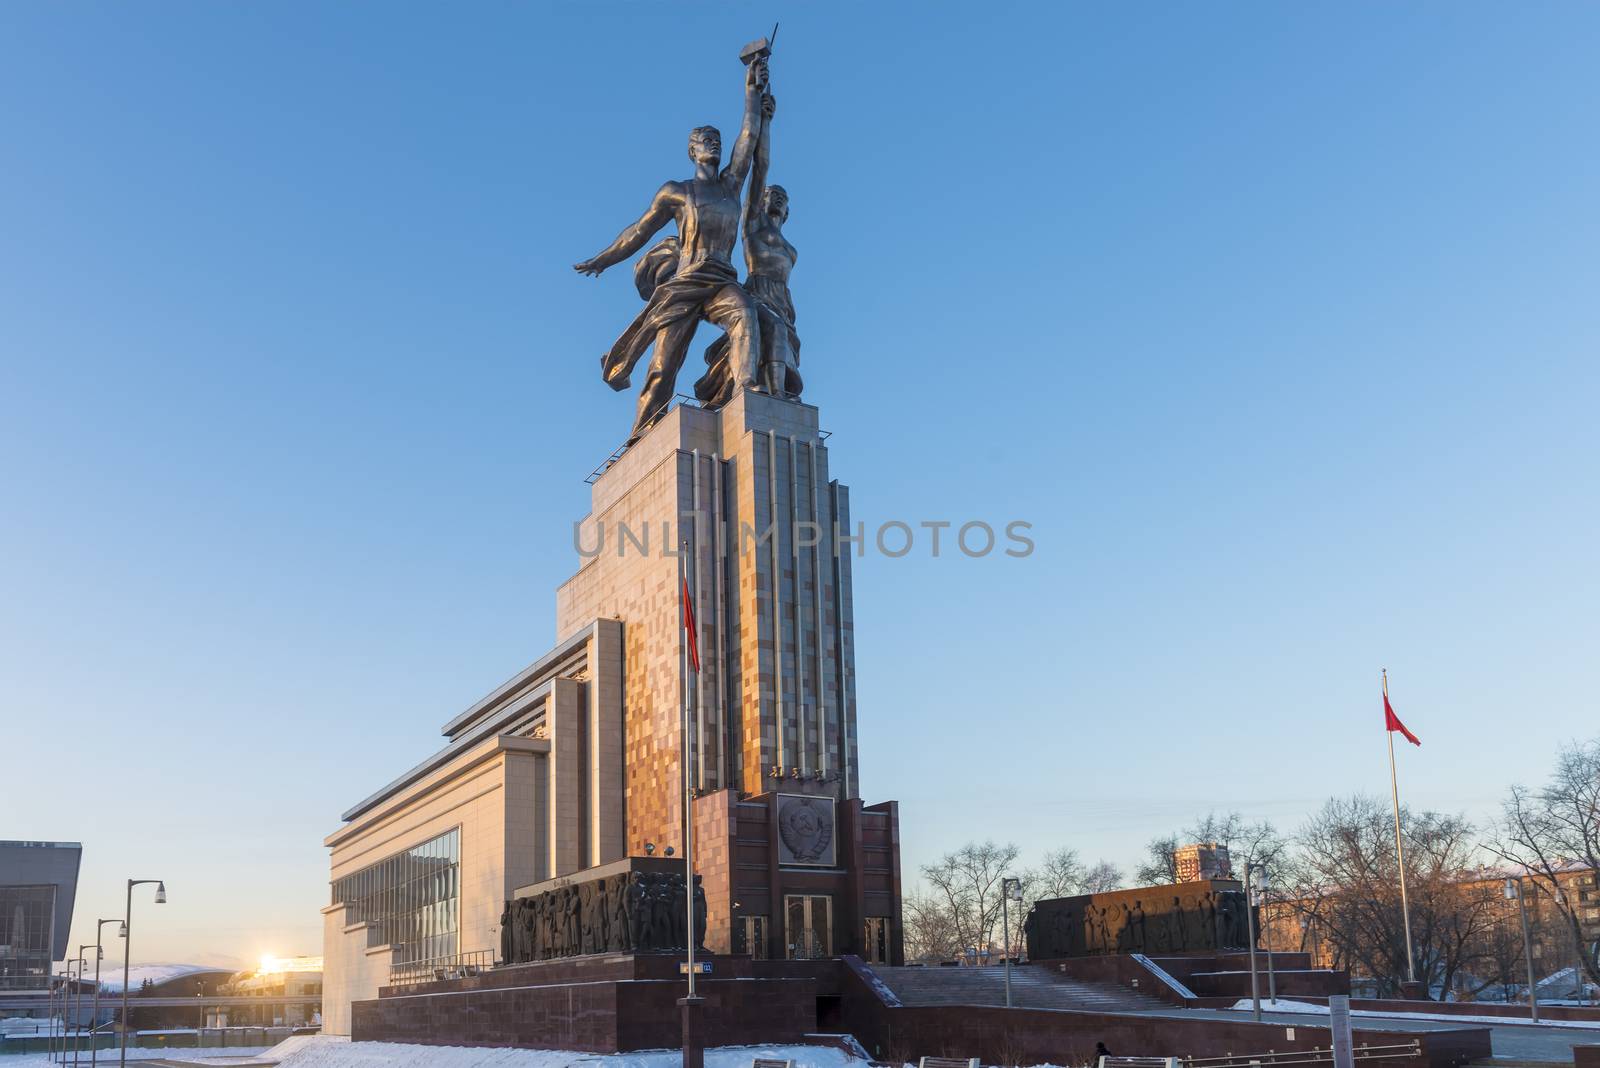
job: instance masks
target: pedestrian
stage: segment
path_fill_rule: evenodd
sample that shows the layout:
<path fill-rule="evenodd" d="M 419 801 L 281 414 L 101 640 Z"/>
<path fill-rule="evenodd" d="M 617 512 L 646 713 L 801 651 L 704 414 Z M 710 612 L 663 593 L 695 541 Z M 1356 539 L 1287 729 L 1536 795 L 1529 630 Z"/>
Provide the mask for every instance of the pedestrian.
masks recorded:
<path fill-rule="evenodd" d="M 1102 1063 L 1104 1059 L 1113 1056 L 1106 1046 L 1103 1041 L 1096 1044 L 1095 1057 L 1095 1065 L 1098 1066 Z"/>

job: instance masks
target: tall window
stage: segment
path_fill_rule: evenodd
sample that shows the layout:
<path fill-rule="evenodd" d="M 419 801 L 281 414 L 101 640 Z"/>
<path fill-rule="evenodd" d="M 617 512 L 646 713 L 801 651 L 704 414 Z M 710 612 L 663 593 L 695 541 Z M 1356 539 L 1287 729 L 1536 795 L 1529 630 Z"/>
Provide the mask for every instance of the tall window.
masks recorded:
<path fill-rule="evenodd" d="M 378 927 L 373 943 L 395 946 L 397 963 L 406 963 L 454 955 L 458 949 L 459 913 L 459 832 L 458 828 L 333 882 L 332 902 L 347 905 L 347 923 L 370 922 Z"/>
<path fill-rule="evenodd" d="M 51 968 L 52 947 L 51 942 L 55 886 L 0 886 L 0 989 L 42 989 L 48 985 Z"/>

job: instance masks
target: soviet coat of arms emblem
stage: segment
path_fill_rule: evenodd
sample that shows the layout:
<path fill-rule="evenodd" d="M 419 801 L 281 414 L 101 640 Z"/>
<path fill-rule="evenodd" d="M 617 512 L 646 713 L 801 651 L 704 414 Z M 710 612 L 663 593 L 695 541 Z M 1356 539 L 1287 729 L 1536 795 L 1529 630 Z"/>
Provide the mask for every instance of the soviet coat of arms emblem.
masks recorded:
<path fill-rule="evenodd" d="M 830 866 L 835 863 L 834 842 L 834 799 L 786 794 L 778 797 L 778 829 L 780 841 L 779 863 Z"/>

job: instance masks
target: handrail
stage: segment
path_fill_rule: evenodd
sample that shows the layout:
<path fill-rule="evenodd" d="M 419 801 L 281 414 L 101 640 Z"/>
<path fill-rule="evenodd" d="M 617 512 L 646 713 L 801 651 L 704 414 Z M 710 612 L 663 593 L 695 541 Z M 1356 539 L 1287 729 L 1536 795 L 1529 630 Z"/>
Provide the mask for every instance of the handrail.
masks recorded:
<path fill-rule="evenodd" d="M 1246 1068 L 1293 1065 L 1332 1064 L 1334 1059 L 1332 1050 L 1318 1047 L 1311 1050 L 1294 1050 L 1256 1054 L 1204 1058 L 1190 1057 L 1181 1058 L 1181 1063 L 1187 1068 Z M 1361 1045 L 1353 1048 L 1354 1061 L 1422 1057 L 1421 1040 L 1413 1040 L 1407 1043 L 1388 1045 Z"/>
<path fill-rule="evenodd" d="M 1133 953 L 1131 958 L 1177 995 L 1187 1001 L 1196 997 L 1193 991 L 1143 953 Z"/>
<path fill-rule="evenodd" d="M 495 963 L 495 955 L 493 950 L 479 950 L 462 952 L 390 965 L 389 986 L 406 986 L 429 982 L 469 977 L 491 969 Z"/>

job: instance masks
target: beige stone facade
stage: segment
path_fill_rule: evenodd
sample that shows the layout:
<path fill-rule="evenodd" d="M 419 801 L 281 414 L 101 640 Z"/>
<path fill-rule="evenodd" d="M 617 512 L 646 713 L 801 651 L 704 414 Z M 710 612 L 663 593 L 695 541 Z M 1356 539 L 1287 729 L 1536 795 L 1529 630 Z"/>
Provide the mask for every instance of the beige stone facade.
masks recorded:
<path fill-rule="evenodd" d="M 679 769 L 683 636 L 678 623 L 680 562 L 694 593 L 702 668 L 688 694 L 694 780 L 700 794 L 731 787 L 751 795 L 796 782 L 841 801 L 857 795 L 858 776 L 850 551 L 837 552 L 836 529 L 850 535 L 848 488 L 829 480 L 829 457 L 813 406 L 743 392 L 717 412 L 686 406 L 675 409 L 594 482 L 591 511 L 578 528 L 581 568 L 557 593 L 557 633 L 569 634 L 596 618 L 625 619 L 628 849 L 637 854 L 646 842 L 679 843 L 682 821 Z M 681 543 L 689 546 L 682 562 L 674 553 Z"/>
<path fill-rule="evenodd" d="M 577 633 L 444 727 L 450 743 L 428 760 L 345 813 L 346 825 L 327 837 L 335 899 L 324 912 L 324 1031 L 348 1034 L 350 1002 L 373 997 L 396 968 L 427 959 L 397 944 L 371 916 L 358 903 L 338 901 L 340 882 L 454 830 L 460 846 L 452 890 L 454 941 L 449 954 L 494 961 L 503 902 L 521 885 L 568 874 L 624 856 L 620 739 L 622 731 L 619 682 L 622 625 L 603 619 Z"/>

